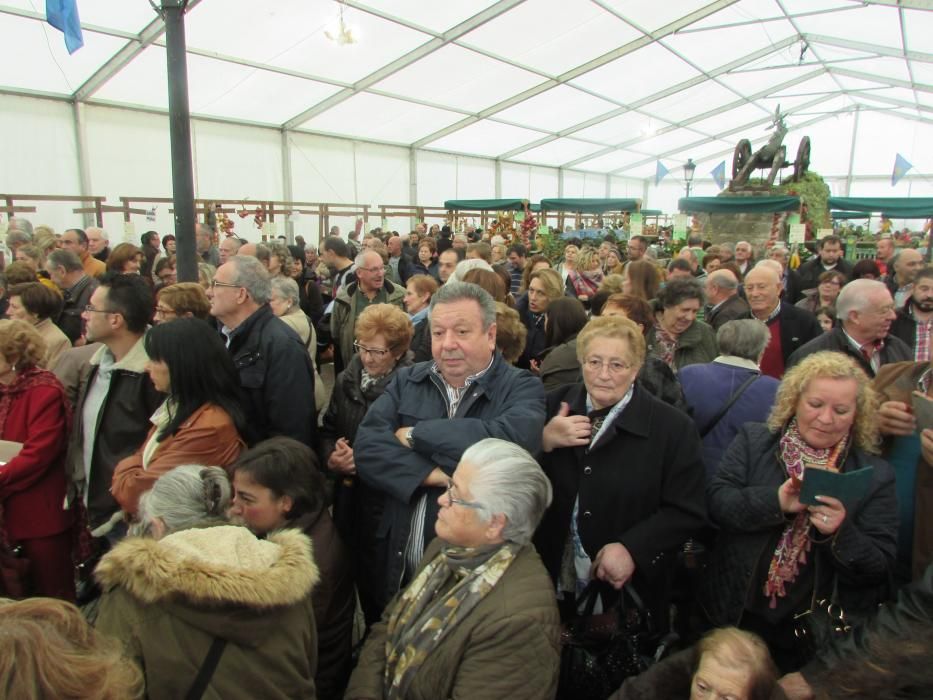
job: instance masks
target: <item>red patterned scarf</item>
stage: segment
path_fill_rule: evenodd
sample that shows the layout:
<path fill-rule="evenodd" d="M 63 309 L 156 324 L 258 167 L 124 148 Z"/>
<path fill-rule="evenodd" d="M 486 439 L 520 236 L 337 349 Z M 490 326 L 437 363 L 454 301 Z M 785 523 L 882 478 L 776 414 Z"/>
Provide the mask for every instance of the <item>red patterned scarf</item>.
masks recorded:
<path fill-rule="evenodd" d="M 0 437 L 6 433 L 6 421 L 15 398 L 39 386 L 49 386 L 56 387 L 63 395 L 63 401 L 66 411 L 66 434 L 71 430 L 71 407 L 67 400 L 64 400 L 64 390 L 60 382 L 52 372 L 37 367 L 33 367 L 22 371 L 10 384 L 0 384 Z"/>

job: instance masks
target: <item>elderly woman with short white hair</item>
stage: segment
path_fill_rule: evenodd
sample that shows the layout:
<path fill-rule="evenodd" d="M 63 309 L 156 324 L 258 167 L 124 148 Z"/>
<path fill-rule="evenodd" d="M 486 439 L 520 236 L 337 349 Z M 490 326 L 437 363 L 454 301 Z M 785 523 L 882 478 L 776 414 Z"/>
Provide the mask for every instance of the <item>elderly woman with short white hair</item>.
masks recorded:
<path fill-rule="evenodd" d="M 487 438 L 466 450 L 439 502 L 441 506 L 436 525 L 437 539 L 428 547 L 411 584 L 394 598 L 367 641 L 344 698 L 501 698 L 537 700 L 555 695 L 559 669 L 559 620 L 551 582 L 530 540 L 551 498 L 551 486 L 538 464 L 523 448 L 503 440 Z"/>
<path fill-rule="evenodd" d="M 269 302 L 270 307 L 275 315 L 292 328 L 298 335 L 309 354 L 314 374 L 314 385 L 315 405 L 318 410 L 322 409 L 326 401 L 326 391 L 317 369 L 316 362 L 317 341 L 314 327 L 307 315 L 302 310 L 299 303 L 300 295 L 297 282 L 292 278 L 280 275 L 271 278 L 271 296 Z"/>
<path fill-rule="evenodd" d="M 231 501 L 231 487 L 226 473 L 220 467 L 180 466 L 162 476 L 140 500 L 138 536 L 126 538 L 104 556 L 94 574 L 104 590 L 96 626 L 99 631 L 122 642 L 128 655 L 145 673 L 147 698 L 240 697 L 279 699 L 315 697 L 314 673 L 317 665 L 317 635 L 310 592 L 320 579 L 308 537 L 296 530 L 283 530 L 260 540 L 246 528 L 228 525 L 225 516 Z"/>

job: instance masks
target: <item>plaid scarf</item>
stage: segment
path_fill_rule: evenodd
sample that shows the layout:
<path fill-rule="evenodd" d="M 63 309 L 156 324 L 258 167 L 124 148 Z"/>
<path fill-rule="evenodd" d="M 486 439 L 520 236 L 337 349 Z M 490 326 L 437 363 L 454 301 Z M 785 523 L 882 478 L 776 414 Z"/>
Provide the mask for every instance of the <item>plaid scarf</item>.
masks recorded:
<path fill-rule="evenodd" d="M 657 319 L 654 326 L 655 332 L 655 339 L 656 341 L 655 354 L 666 364 L 674 370 L 674 356 L 677 345 L 677 338 L 664 329 Z"/>
<path fill-rule="evenodd" d="M 384 697 L 389 700 L 406 697 L 411 683 L 424 661 L 447 634 L 479 604 L 498 582 L 511 564 L 521 547 L 513 542 L 489 547 L 468 548 L 446 545 L 429 564 L 425 566 L 400 596 L 389 617 L 387 627 Z"/>
<path fill-rule="evenodd" d="M 568 271 L 568 276 L 577 296 L 585 296 L 590 298 L 596 293 L 603 278 L 602 270 L 597 270 L 586 272 L 581 272 L 574 270 Z"/>
<path fill-rule="evenodd" d="M 785 526 L 772 558 L 763 591 L 764 595 L 770 598 L 769 607 L 773 609 L 777 604 L 777 598 L 786 596 L 785 587 L 796 580 L 801 565 L 807 563 L 807 554 L 810 550 L 809 527 L 809 512 L 805 510 L 797 514 L 791 522 Z M 799 433 L 796 416 L 790 422 L 780 440 L 781 459 L 788 475 L 799 479 L 803 478 L 805 463 L 838 473 L 840 463 L 844 457 L 849 440 L 848 435 L 831 448 L 817 449 L 807 444 Z"/>

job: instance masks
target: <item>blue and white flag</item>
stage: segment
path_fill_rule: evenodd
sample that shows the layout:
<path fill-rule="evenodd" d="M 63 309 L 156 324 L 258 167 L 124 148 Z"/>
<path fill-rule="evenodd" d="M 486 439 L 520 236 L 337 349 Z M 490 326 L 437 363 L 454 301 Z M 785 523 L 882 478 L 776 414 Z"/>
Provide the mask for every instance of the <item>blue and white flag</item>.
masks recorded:
<path fill-rule="evenodd" d="M 911 163 L 906 160 L 899 152 L 896 157 L 891 180 L 891 185 L 895 186 L 900 179 L 913 167 Z"/>
<path fill-rule="evenodd" d="M 724 160 L 712 170 L 711 173 L 719 189 L 722 190 L 725 184 L 725 160 Z"/>
<path fill-rule="evenodd" d="M 656 166 L 656 174 L 655 181 L 656 187 L 660 182 L 670 171 L 664 166 L 659 159 Z"/>
<path fill-rule="evenodd" d="M 47 20 L 50 25 L 64 33 L 65 43 L 68 53 L 72 54 L 84 45 L 82 33 L 76 0 L 46 0 L 46 8 Z"/>

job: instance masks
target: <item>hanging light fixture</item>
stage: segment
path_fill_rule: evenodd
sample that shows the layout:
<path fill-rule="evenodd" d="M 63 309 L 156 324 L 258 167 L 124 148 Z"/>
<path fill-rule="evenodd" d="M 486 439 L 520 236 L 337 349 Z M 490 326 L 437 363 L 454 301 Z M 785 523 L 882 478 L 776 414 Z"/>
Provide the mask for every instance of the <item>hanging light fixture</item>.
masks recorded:
<path fill-rule="evenodd" d="M 686 197 L 690 196 L 691 187 L 694 176 L 696 165 L 692 160 L 692 158 L 688 158 L 688 162 L 683 165 L 684 175 L 684 179 L 686 187 Z"/>
<path fill-rule="evenodd" d="M 344 3 L 338 1 L 338 16 L 336 24 L 324 31 L 325 37 L 339 46 L 351 45 L 357 43 L 358 30 L 347 23 L 344 17 Z"/>

